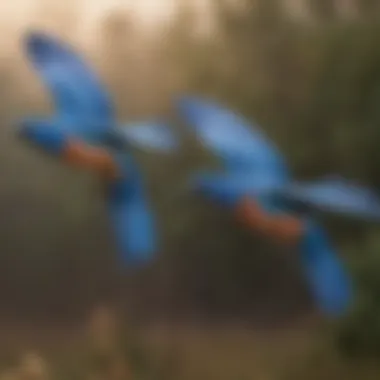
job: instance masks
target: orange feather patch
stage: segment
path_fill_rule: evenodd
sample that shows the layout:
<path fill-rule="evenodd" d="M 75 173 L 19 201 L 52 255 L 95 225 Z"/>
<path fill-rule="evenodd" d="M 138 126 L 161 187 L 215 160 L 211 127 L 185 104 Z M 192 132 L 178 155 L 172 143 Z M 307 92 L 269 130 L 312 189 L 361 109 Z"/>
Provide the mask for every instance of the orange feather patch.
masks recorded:
<path fill-rule="evenodd" d="M 110 179 L 114 179 L 119 175 L 118 168 L 111 154 L 104 149 L 92 146 L 73 140 L 69 140 L 66 144 L 63 154 L 63 160 L 68 164 L 72 166 L 81 167 L 92 170 L 98 173 L 103 177 Z"/>
<path fill-rule="evenodd" d="M 246 225 L 264 235 L 284 243 L 294 244 L 298 242 L 303 233 L 304 229 L 302 221 L 295 217 L 288 215 L 275 215 L 268 213 L 255 201 L 249 198 L 244 198 L 238 203 L 236 210 L 236 217 Z"/>

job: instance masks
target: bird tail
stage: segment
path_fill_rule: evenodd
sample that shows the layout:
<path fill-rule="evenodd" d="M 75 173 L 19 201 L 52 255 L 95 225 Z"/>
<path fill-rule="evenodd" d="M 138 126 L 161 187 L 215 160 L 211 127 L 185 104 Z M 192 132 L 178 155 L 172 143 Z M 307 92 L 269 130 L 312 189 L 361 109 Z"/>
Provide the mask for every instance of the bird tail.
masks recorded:
<path fill-rule="evenodd" d="M 301 245 L 301 261 L 314 298 L 322 312 L 328 315 L 335 316 L 340 316 L 345 314 L 349 309 L 353 300 L 353 288 L 352 281 L 349 274 L 340 258 L 332 248 L 323 229 L 318 225 L 314 223 L 309 223 L 307 231 Z"/>
<path fill-rule="evenodd" d="M 157 241 L 154 218 L 147 201 L 143 187 L 138 176 L 130 171 L 121 164 L 119 169 L 124 173 L 121 177 L 110 184 L 108 194 L 108 208 L 112 227 L 118 249 L 122 256 L 123 261 L 128 265 L 136 265 L 143 264 L 151 260 L 156 250 Z"/>

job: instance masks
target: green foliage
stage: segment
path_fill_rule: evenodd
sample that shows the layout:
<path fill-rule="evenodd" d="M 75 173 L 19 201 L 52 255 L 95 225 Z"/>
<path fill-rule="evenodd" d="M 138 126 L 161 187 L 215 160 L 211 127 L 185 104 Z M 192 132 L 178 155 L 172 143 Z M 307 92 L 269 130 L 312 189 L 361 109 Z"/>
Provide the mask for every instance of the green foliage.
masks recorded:
<path fill-rule="evenodd" d="M 380 261 L 380 242 L 377 234 L 372 234 L 368 239 L 366 244 L 353 252 L 358 256 L 352 261 L 357 287 L 357 301 L 351 313 L 336 326 L 334 333 L 335 343 L 340 351 L 345 355 L 350 357 L 369 358 L 377 359 L 380 354 L 380 300 L 379 295 L 380 287 L 379 274 L 378 276 Z"/>
<path fill-rule="evenodd" d="M 259 2 L 262 7 L 259 13 L 252 12 L 236 17 L 228 13 L 219 13 L 225 28 L 218 55 L 206 45 L 198 47 L 197 62 L 188 59 L 189 87 L 200 93 L 209 94 L 222 100 L 251 119 L 259 122 L 287 155 L 295 173 L 303 178 L 332 173 L 340 173 L 380 189 L 379 169 L 380 117 L 380 25 L 377 19 L 351 22 L 332 22 L 322 28 L 311 28 L 294 24 L 279 14 L 271 2 Z M 333 232 L 339 233 L 344 256 L 351 262 L 352 270 L 358 290 L 357 299 L 353 312 L 335 326 L 333 336 L 338 347 L 344 353 L 379 356 L 380 352 L 380 323 L 379 238 L 360 238 L 367 226 L 346 228 L 333 221 L 329 226 Z M 231 284 L 245 281 L 245 276 L 253 273 L 252 265 L 240 265 L 238 278 L 232 276 L 232 265 L 223 278 L 231 291 Z M 220 282 L 217 287 L 219 292 L 223 286 Z M 332 11 L 321 7 L 321 12 Z M 219 252 L 219 265 L 223 261 Z M 237 254 L 234 262 L 241 260 Z"/>

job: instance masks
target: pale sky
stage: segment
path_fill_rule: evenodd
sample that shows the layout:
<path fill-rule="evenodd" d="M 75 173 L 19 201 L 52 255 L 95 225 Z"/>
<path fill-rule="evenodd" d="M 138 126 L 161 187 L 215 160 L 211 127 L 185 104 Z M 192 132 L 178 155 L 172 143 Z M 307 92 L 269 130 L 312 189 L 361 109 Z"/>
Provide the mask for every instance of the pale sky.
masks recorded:
<path fill-rule="evenodd" d="M 1 35 L 5 37 L 5 43 L 10 43 L 19 33 L 31 26 L 37 26 L 55 29 L 62 33 L 67 32 L 74 34 L 80 39 L 89 40 L 99 20 L 105 16 L 107 12 L 119 9 L 128 10 L 138 25 L 148 31 L 169 21 L 176 13 L 177 4 L 184 1 L 188 1 L 196 10 L 200 23 L 207 27 L 211 24 L 213 0 L 3 0 L 0 4 L 0 27 Z M 65 20 L 73 19 L 70 30 L 64 30 Z"/>
<path fill-rule="evenodd" d="M 25 61 L 20 44 L 20 38 L 28 29 L 33 28 L 48 30 L 86 50 L 91 54 L 97 52 L 98 44 L 101 38 L 97 32 L 100 25 L 110 12 L 114 13 L 118 11 L 128 12 L 138 29 L 143 33 L 151 33 L 155 36 L 159 34 L 160 26 L 164 26 L 175 16 L 178 5 L 187 2 L 187 6 L 193 7 L 197 17 L 198 24 L 194 30 L 199 34 L 210 31 L 215 24 L 213 20 L 213 4 L 215 0 L 0 0 L 0 65 L 17 66 L 14 79 L 28 96 L 35 96 L 36 88 L 40 94 L 42 86 Z M 31 84 L 27 86 L 22 85 L 27 81 Z M 227 0 L 230 3 L 239 0 Z M 141 45 L 138 50 L 143 50 Z"/>

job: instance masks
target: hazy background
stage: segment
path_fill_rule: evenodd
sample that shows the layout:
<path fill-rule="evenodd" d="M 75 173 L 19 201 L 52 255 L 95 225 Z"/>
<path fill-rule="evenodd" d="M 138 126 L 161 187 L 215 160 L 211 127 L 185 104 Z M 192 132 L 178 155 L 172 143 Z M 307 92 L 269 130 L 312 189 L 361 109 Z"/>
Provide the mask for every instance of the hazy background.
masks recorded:
<path fill-rule="evenodd" d="M 226 238 L 223 230 L 234 226 L 227 216 L 198 201 L 185 192 L 186 177 L 193 168 L 210 160 L 194 143 L 182 151 L 178 159 L 142 156 L 155 208 L 158 212 L 163 238 L 163 251 L 159 263 L 140 275 L 123 276 L 117 262 L 107 226 L 106 215 L 96 180 L 83 173 L 78 173 L 47 159 L 15 140 L 12 124 L 24 115 L 51 112 L 50 97 L 22 53 L 22 37 L 31 27 L 47 30 L 75 45 L 88 59 L 114 96 L 120 119 L 131 120 L 160 114 L 172 117 L 171 98 L 188 87 L 197 87 L 197 76 L 204 76 L 203 85 L 216 80 L 213 76 L 236 70 L 236 52 L 229 51 L 222 36 L 222 18 L 212 2 L 187 3 L 183 2 L 142 2 L 134 6 L 127 2 L 107 3 L 98 2 L 55 5 L 51 2 L 25 2 L 16 6 L 16 2 L 5 5 L 1 16 L 8 22 L 2 24 L 4 38 L 1 80 L 4 93 L 2 115 L 4 126 L 1 133 L 3 182 L 0 188 L 4 225 L 0 233 L 2 256 L 1 275 L 3 298 L 3 318 L 8 314 L 14 320 L 28 312 L 28 319 L 46 317 L 49 321 L 75 319 L 93 303 L 119 299 L 137 314 L 148 308 L 154 310 L 153 318 L 166 317 L 175 311 L 177 317 L 190 317 L 209 311 L 219 315 L 220 309 L 234 317 L 246 317 L 236 309 L 251 310 L 260 318 L 269 319 L 265 308 L 284 304 L 286 311 L 293 312 L 293 293 L 304 295 L 297 278 L 295 282 L 286 272 L 289 261 L 278 255 L 258 267 L 249 261 L 261 255 L 243 255 L 241 263 L 230 253 L 247 244 L 255 252 L 258 248 L 237 230 Z M 248 261 L 258 272 L 250 274 L 244 284 L 234 284 L 241 265 L 246 266 Z M 221 284 L 230 276 L 230 296 L 212 279 L 213 272 Z M 220 247 L 226 252 L 226 264 L 214 264 L 212 255 L 220 256 Z M 227 4 L 224 10 L 236 18 L 242 9 Z M 220 59 L 201 51 L 214 48 Z M 285 286 L 272 282 L 276 272 Z M 195 49 L 193 59 L 206 61 L 192 62 L 190 49 Z M 246 304 L 246 292 L 253 301 Z"/>
<path fill-rule="evenodd" d="M 337 172 L 379 190 L 380 96 L 379 3 L 375 1 L 336 0 L 156 1 L 40 1 L 14 0 L 0 3 L 0 89 L 2 93 L 0 107 L 0 211 L 0 341 L 8 342 L 2 350 L 7 351 L 11 345 L 23 350 L 48 337 L 50 347 L 72 347 L 72 339 L 90 311 L 99 304 L 118 310 L 133 323 L 144 326 L 144 335 L 157 342 L 175 342 L 173 351 L 186 357 L 189 376 L 176 378 L 237 379 L 237 372 L 246 380 L 269 370 L 284 379 L 289 362 L 293 363 L 289 377 L 303 379 L 312 374 L 318 379 L 354 374 L 354 369 L 334 356 L 341 352 L 354 352 L 377 358 L 380 345 L 378 258 L 379 246 L 378 227 L 337 218 L 323 218 L 333 241 L 350 266 L 358 289 L 358 300 L 354 313 L 331 329 L 315 315 L 295 252 L 285 252 L 238 227 L 226 212 L 186 191 L 186 179 L 193 170 L 202 167 L 215 167 L 219 164 L 188 137 L 176 159 L 136 152 L 146 174 L 153 207 L 157 215 L 162 239 L 157 261 L 140 272 L 126 272 L 120 267 L 107 222 L 107 217 L 97 180 L 88 174 L 66 168 L 24 145 L 14 134 L 14 123 L 25 115 L 51 113 L 51 99 L 23 55 L 22 36 L 32 27 L 52 32 L 73 45 L 98 73 L 113 95 L 120 121 L 137 120 L 162 115 L 173 121 L 174 128 L 184 131 L 171 106 L 176 94 L 190 91 L 219 99 L 261 126 L 286 155 L 295 175 L 304 179 Z M 315 345 L 321 347 L 317 361 L 308 362 L 304 357 Z M 335 344 L 321 345 L 315 343 L 314 332 Z M 166 325 L 165 332 L 157 335 L 146 326 Z M 355 367 L 360 375 L 364 378 L 362 367 Z"/>

